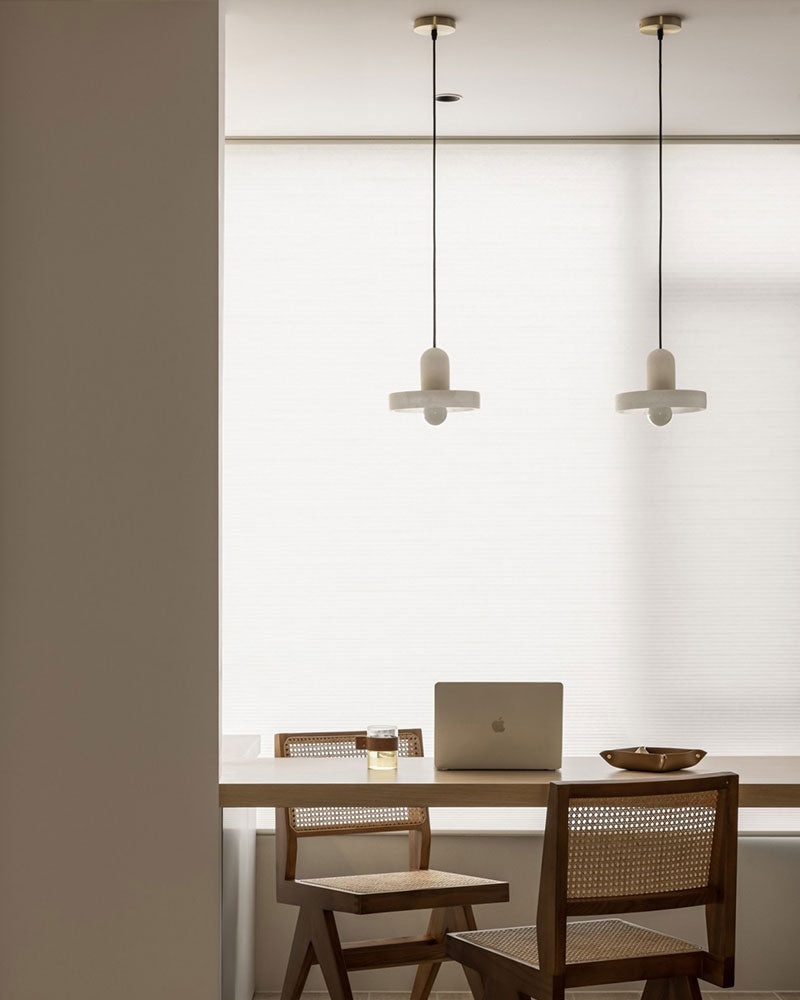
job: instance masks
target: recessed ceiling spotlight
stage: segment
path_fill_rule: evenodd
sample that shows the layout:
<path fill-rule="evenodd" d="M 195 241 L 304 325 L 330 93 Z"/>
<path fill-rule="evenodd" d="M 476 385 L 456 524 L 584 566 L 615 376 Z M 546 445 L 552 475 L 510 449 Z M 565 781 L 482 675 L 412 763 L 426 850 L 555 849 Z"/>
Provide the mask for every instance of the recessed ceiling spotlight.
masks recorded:
<path fill-rule="evenodd" d="M 448 103 L 460 101 L 462 99 L 462 95 L 455 93 L 442 93 L 436 95 L 436 100 L 443 103 Z"/>

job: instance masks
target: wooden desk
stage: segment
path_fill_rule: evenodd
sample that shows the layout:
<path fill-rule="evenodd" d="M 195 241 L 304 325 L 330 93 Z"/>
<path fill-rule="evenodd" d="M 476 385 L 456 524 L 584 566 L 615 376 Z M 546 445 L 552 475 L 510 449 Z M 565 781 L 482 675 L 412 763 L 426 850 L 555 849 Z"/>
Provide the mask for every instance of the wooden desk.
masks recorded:
<path fill-rule="evenodd" d="M 786 757 L 770 756 L 708 757 L 692 770 L 658 776 L 610 768 L 600 757 L 565 757 L 561 771 L 436 771 L 431 758 L 401 758 L 397 773 L 368 772 L 365 761 L 359 759 L 261 758 L 241 763 L 221 765 L 219 804 L 223 807 L 259 807 L 327 805 L 465 807 L 541 807 L 547 804 L 548 785 L 551 780 L 591 781 L 596 780 L 624 781 L 656 776 L 667 782 L 683 775 L 732 770 L 740 775 L 740 806 L 768 808 L 800 807 L 800 756 Z"/>

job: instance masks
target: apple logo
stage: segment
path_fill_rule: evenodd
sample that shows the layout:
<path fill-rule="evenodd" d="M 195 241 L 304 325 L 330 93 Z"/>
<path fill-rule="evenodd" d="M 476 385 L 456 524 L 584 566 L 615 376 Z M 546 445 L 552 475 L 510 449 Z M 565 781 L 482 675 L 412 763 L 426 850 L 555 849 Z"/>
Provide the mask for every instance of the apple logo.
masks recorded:
<path fill-rule="evenodd" d="M 500 733 L 505 731 L 505 725 L 502 715 L 492 722 L 492 728 L 496 733 Z"/>

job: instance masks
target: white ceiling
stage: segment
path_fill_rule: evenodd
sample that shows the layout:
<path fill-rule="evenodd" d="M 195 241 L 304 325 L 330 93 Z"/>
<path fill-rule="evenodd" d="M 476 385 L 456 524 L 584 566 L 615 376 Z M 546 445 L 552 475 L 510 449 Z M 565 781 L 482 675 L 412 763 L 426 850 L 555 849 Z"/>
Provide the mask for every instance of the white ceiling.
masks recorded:
<path fill-rule="evenodd" d="M 656 40 L 638 34 L 639 17 L 670 11 L 686 17 L 683 32 L 664 41 L 665 131 L 675 134 L 795 134 L 800 132 L 800 0 L 687 0 L 664 9 L 648 0 L 450 0 L 436 9 L 416 0 L 226 0 L 226 135 L 421 135 L 429 131 L 430 43 L 411 32 L 412 18 L 428 12 L 456 16 L 457 32 L 439 40 L 439 90 L 463 93 L 463 101 L 440 107 L 441 133 L 467 135 L 651 135 L 656 129 Z"/>

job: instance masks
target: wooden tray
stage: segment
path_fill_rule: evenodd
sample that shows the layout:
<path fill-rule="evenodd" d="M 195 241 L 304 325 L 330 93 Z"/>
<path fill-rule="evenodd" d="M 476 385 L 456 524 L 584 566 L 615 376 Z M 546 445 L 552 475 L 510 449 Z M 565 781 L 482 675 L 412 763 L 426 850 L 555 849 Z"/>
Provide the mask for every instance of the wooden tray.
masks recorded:
<path fill-rule="evenodd" d="M 698 749 L 648 747 L 640 748 L 632 747 L 628 748 L 602 751 L 599 755 L 612 766 L 627 770 L 654 772 L 669 772 L 694 766 L 706 756 L 706 752 Z"/>

